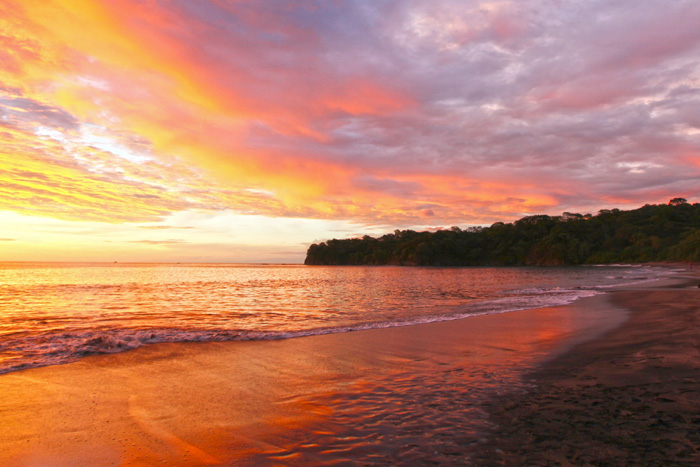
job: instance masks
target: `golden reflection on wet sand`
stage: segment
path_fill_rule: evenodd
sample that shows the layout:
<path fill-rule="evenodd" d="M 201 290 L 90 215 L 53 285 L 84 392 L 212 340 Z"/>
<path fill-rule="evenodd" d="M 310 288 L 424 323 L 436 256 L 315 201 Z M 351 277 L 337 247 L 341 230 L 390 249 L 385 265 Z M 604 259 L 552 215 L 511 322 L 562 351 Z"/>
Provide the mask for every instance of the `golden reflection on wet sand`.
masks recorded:
<path fill-rule="evenodd" d="M 478 440 L 485 422 L 479 404 L 496 392 L 525 390 L 519 378 L 523 370 L 564 347 L 572 335 L 580 336 L 613 325 L 620 316 L 604 305 L 603 298 L 597 297 L 568 306 L 470 318 L 447 322 L 274 341 L 155 345 L 120 354 L 89 357 L 72 364 L 27 370 L 0 376 L 0 465 L 152 465 L 163 461 L 180 465 L 271 463 L 305 464 L 358 459 L 371 463 L 423 460 L 447 461 L 465 455 L 465 448 Z"/>

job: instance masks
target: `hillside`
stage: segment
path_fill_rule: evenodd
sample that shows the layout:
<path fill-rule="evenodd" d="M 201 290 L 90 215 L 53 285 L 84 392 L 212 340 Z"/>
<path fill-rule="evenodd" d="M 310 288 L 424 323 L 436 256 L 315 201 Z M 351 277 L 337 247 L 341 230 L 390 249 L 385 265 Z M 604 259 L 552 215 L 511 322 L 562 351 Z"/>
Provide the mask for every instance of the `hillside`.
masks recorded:
<path fill-rule="evenodd" d="M 627 262 L 670 261 L 700 261 L 700 203 L 689 204 L 684 198 L 675 198 L 665 205 L 646 205 L 635 210 L 603 209 L 597 215 L 568 213 L 558 216 L 537 215 L 525 217 L 513 223 L 496 223 L 489 227 L 476 227 L 463 230 L 457 227 L 431 232 L 399 231 L 376 238 L 333 239 L 319 244 L 312 244 L 308 249 L 305 265 L 403 265 L 426 266 L 494 266 L 527 265 L 570 265 Z"/>

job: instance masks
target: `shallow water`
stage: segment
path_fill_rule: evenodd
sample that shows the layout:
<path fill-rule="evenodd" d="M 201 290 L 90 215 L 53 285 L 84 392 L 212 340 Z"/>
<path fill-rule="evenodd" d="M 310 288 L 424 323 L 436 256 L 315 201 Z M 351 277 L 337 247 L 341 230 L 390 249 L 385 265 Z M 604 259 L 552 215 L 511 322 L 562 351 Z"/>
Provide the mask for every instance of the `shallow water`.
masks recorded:
<path fill-rule="evenodd" d="M 0 410 L 10 414 L 0 428 L 0 465 L 154 465 L 164 463 L 181 465 L 468 465 L 470 450 L 485 436 L 489 423 L 486 405 L 494 394 L 526 392 L 531 385 L 520 377 L 543 359 L 555 355 L 588 329 L 599 333 L 618 323 L 619 311 L 606 305 L 605 298 L 595 298 L 566 307 L 554 307 L 425 324 L 276 340 L 149 345 L 131 352 L 93 356 L 73 364 L 33 369 L 0 376 Z"/>
<path fill-rule="evenodd" d="M 90 354 L 119 352 L 158 342 L 214 341 L 275 339 L 449 320 L 473 315 L 497 313 L 569 303 L 581 297 L 593 295 L 610 286 L 653 279 L 667 273 L 666 269 L 647 267 L 504 268 L 313 267 L 298 265 L 140 264 L 19 263 L 0 263 L 0 373 L 26 368 L 69 362 Z"/>

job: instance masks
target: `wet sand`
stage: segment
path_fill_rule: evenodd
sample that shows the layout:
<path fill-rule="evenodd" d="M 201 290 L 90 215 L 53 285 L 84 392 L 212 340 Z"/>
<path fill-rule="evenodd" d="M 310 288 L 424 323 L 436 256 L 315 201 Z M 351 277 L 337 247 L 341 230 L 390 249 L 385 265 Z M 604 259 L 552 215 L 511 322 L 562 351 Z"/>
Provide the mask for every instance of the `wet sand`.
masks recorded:
<path fill-rule="evenodd" d="M 611 304 L 631 310 L 630 318 L 624 325 L 597 339 L 581 344 L 565 355 L 544 365 L 526 378 L 534 384 L 532 391 L 519 397 L 495 398 L 488 408 L 494 426 L 488 442 L 472 453 L 474 463 L 480 465 L 656 465 L 700 465 L 700 287 L 700 274 L 688 274 L 673 286 L 622 290 L 608 296 Z"/>
<path fill-rule="evenodd" d="M 528 393 L 533 387 L 522 375 L 577 343 L 618 325 L 626 315 L 597 296 L 565 306 L 470 318 L 447 322 L 274 341 L 151 345 L 121 354 L 93 356 L 71 364 L 25 370 L 0 376 L 0 465 L 245 465 L 392 464 L 463 463 L 491 426 L 483 404 L 501 393 Z"/>

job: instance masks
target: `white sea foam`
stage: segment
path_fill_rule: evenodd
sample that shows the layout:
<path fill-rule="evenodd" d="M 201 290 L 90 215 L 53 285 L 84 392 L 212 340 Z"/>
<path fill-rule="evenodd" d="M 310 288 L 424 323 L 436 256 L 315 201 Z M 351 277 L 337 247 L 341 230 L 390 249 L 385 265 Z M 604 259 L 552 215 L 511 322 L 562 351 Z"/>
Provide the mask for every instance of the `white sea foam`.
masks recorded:
<path fill-rule="evenodd" d="M 0 305 L 0 373 L 75 361 L 88 355 L 122 352 L 157 343 L 260 340 L 280 339 L 445 321 L 481 315 L 568 304 L 580 298 L 602 293 L 607 287 L 650 280 L 664 276 L 669 271 L 656 268 L 627 268 L 616 266 L 617 275 L 604 268 L 502 268 L 447 269 L 431 268 L 236 268 L 232 271 L 226 268 L 177 268 L 133 270 L 117 281 L 110 270 L 100 271 L 92 268 L 84 278 L 79 270 L 36 270 L 43 280 L 38 280 L 35 273 L 0 282 L 5 301 L 4 310 Z M 158 282 L 139 280 L 144 270 L 152 280 L 155 271 L 164 275 Z"/>
<path fill-rule="evenodd" d="M 593 296 L 600 292 L 589 290 L 574 290 L 533 288 L 509 292 L 512 296 L 490 300 L 448 310 L 443 309 L 440 314 L 433 314 L 403 319 L 358 323 L 351 325 L 288 331 L 258 331 L 227 329 L 215 330 L 187 329 L 127 329 L 78 330 L 66 332 L 33 334 L 14 340 L 11 347 L 15 357 L 5 362 L 5 367 L 0 367 L 0 374 L 27 368 L 72 362 L 89 355 L 116 353 L 135 349 L 145 345 L 161 343 L 266 340 L 284 339 L 363 330 L 422 324 L 459 319 L 490 314 L 513 312 L 528 309 L 564 305 L 583 297 Z M 7 344 L 0 344 L 0 352 L 9 348 Z"/>

